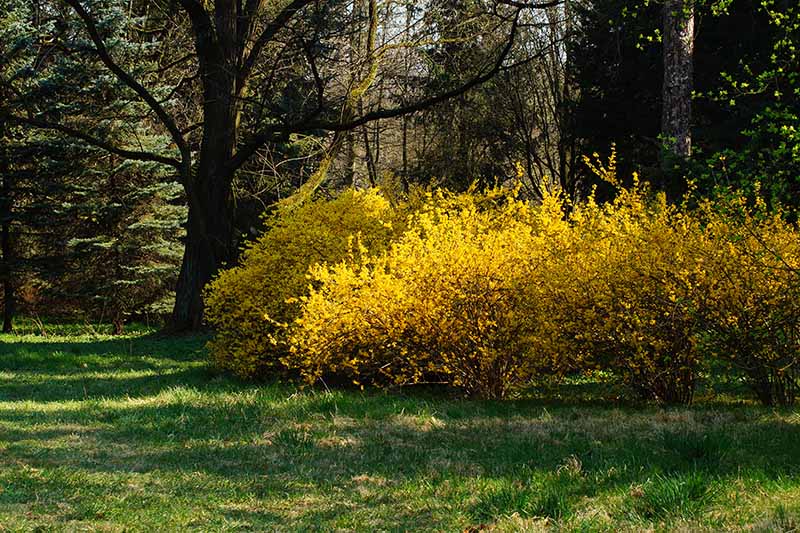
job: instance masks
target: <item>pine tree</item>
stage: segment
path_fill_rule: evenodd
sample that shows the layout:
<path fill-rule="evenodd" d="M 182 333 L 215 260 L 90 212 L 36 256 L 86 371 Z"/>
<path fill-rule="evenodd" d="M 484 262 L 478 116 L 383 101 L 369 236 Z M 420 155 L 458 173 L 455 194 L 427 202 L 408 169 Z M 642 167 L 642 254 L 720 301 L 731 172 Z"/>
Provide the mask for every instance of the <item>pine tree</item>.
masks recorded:
<path fill-rule="evenodd" d="M 10 325 L 16 290 L 24 289 L 41 303 L 47 315 L 70 314 L 88 319 L 104 319 L 114 322 L 119 330 L 127 317 L 163 312 L 178 273 L 186 212 L 181 188 L 161 164 L 130 162 L 84 143 L 63 131 L 28 128 L 18 122 L 6 125 L 0 152 L 2 246 L 2 278 L 6 297 L 6 322 Z M 133 139 L 142 147 L 157 149 L 166 142 L 163 136 L 152 134 L 147 123 L 131 119 L 145 114 L 143 108 L 116 97 L 119 81 L 102 75 L 96 64 L 84 60 L 89 44 L 81 35 L 65 36 L 67 28 L 41 16 L 33 4 L 23 0 L 0 0 L 4 15 L 0 16 L 0 83 L 4 96 L 0 117 L 12 114 L 36 117 L 40 107 L 49 105 L 55 97 L 64 103 L 58 111 L 71 118 L 69 128 L 88 125 L 111 140 L 122 138 Z M 127 57 L 139 57 L 152 43 L 131 41 L 117 31 L 117 48 Z M 112 9 L 107 12 L 107 23 L 112 25 L 123 15 Z M 57 45 L 73 52 L 62 55 L 53 54 L 49 47 Z M 95 80 L 92 87 L 70 82 L 77 80 Z M 97 113 L 97 98 L 103 99 L 103 113 Z"/>

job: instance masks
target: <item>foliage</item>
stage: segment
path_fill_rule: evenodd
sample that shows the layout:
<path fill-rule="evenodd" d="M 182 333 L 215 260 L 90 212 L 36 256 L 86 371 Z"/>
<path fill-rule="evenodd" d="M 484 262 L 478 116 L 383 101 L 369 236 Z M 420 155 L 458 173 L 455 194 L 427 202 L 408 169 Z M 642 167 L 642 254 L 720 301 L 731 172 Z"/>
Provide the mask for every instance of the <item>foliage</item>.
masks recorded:
<path fill-rule="evenodd" d="M 664 404 L 691 404 L 699 375 L 713 354 L 743 371 L 764 403 L 791 403 L 797 383 L 799 307 L 796 302 L 800 250 L 796 228 L 777 215 L 750 213 L 744 199 L 704 201 L 697 207 L 670 204 L 635 177 L 633 187 L 622 187 L 616 179 L 616 162 L 613 155 L 608 165 L 589 162 L 595 173 L 618 188 L 616 200 L 603 206 L 592 200 L 570 206 L 560 195 L 545 195 L 544 203 L 536 207 L 505 191 L 430 194 L 410 220 L 407 229 L 384 254 L 361 249 L 356 260 L 313 267 L 314 288 L 302 300 L 302 309 L 291 335 L 292 350 L 283 361 L 310 381 L 329 374 L 345 375 L 357 383 L 365 381 L 396 385 L 441 381 L 478 397 L 503 397 L 538 375 L 603 370 L 612 372 L 642 398 Z"/>
<path fill-rule="evenodd" d="M 701 200 L 697 208 L 667 204 L 662 193 L 648 201 L 646 185 L 620 190 L 615 202 L 602 208 L 589 204 L 572 215 L 575 243 L 559 269 L 571 276 L 573 298 L 566 297 L 564 326 L 591 362 L 582 366 L 613 370 L 643 396 L 665 403 L 690 403 L 698 371 L 716 357 L 743 374 L 760 400 L 768 405 L 793 403 L 799 383 L 797 368 L 800 363 L 800 308 L 798 304 L 800 273 L 800 240 L 796 226 L 787 222 L 785 212 L 770 212 L 762 199 L 754 205 L 738 195 Z"/>
<path fill-rule="evenodd" d="M 364 378 L 397 384 L 443 380 L 472 394 L 485 397 L 504 397 L 512 386 L 530 379 L 538 362 L 531 356 L 539 342 L 537 309 L 527 288 L 536 285 L 538 252 L 536 226 L 561 217 L 558 199 L 552 196 L 540 213 L 534 213 L 530 205 L 499 189 L 482 193 L 471 191 L 463 194 L 431 193 L 424 201 L 420 211 L 409 219 L 409 228 L 385 254 L 362 254 L 362 261 L 314 268 L 313 277 L 318 286 L 303 301 L 303 309 L 293 336 L 293 353 L 286 363 L 311 380 L 329 372 L 346 374 L 358 382 Z"/>
<path fill-rule="evenodd" d="M 613 370 L 643 396 L 664 403 L 689 403 L 694 389 L 694 370 L 699 362 L 694 340 L 693 296 L 704 273 L 701 259 L 690 251 L 702 237 L 697 221 L 660 200 L 651 202 L 644 184 L 621 190 L 616 202 L 603 208 L 592 200 L 574 208 L 570 217 L 565 219 L 566 201 L 558 195 L 548 195 L 538 208 L 500 191 L 485 193 L 500 200 L 482 209 L 486 196 L 478 193 L 432 195 L 397 243 L 384 256 L 365 255 L 362 262 L 314 268 L 314 278 L 319 284 L 304 301 L 303 311 L 293 336 L 293 356 L 286 362 L 312 380 L 329 372 L 399 384 L 432 380 L 443 381 L 480 397 L 501 397 L 542 370 L 557 373 L 598 367 Z M 608 168 L 597 169 L 613 181 L 614 159 Z"/>
<path fill-rule="evenodd" d="M 31 293 L 71 314 L 128 320 L 175 294 L 174 326 L 193 330 L 202 324 L 202 289 L 223 264 L 236 264 L 241 242 L 258 234 L 264 207 L 295 201 L 293 193 L 381 183 L 381 176 L 396 174 L 405 186 L 437 182 L 462 191 L 474 180 L 484 187 L 517 179 L 526 198 L 541 200 L 540 189 L 558 189 L 570 199 L 585 199 L 593 174 L 580 172 L 579 155 L 620 142 L 625 176 L 635 169 L 672 199 L 681 197 L 690 168 L 704 194 L 722 184 L 752 195 L 757 181 L 770 204 L 795 203 L 798 196 L 798 8 L 788 1 L 705 0 L 665 3 L 693 6 L 702 25 L 694 51 L 693 160 L 660 165 L 659 119 L 662 97 L 661 21 L 665 2 L 658 0 L 597 0 L 556 3 L 434 0 L 430 2 L 328 2 L 268 0 L 247 3 L 149 0 L 0 0 L 0 224 L 6 245 L 0 277 L 9 297 L 4 310 L 30 310 Z M 598 202 L 614 197 L 614 189 L 603 184 L 596 192 Z"/>
<path fill-rule="evenodd" d="M 65 204 L 71 215 L 70 238 L 67 242 L 66 273 L 50 292 L 63 297 L 78 299 L 81 310 L 87 314 L 114 322 L 119 327 L 133 316 L 168 316 L 174 296 L 173 290 L 182 257 L 181 238 L 185 236 L 186 209 L 181 204 L 183 191 L 180 186 L 151 168 L 142 168 L 138 165 L 122 165 L 115 173 L 124 177 L 116 183 L 99 184 L 94 188 L 85 187 L 78 190 L 74 204 Z"/>
<path fill-rule="evenodd" d="M 285 351 L 285 333 L 287 325 L 293 321 L 298 311 L 298 297 L 305 293 L 309 284 L 307 277 L 309 267 L 318 263 L 326 264 L 355 259 L 364 250 L 380 251 L 386 246 L 395 228 L 396 211 L 377 190 L 358 191 L 348 190 L 332 200 L 318 199 L 268 217 L 266 223 L 269 229 L 244 250 L 241 264 L 223 272 L 209 285 L 206 293 L 207 321 L 216 330 L 216 336 L 209 346 L 215 361 L 219 366 L 233 371 L 241 376 L 253 376 L 268 370 L 280 369 L 279 355 Z"/>
<path fill-rule="evenodd" d="M 715 186 L 734 187 L 751 196 L 762 194 L 772 204 L 798 206 L 798 193 L 800 189 L 800 134 L 797 127 L 800 115 L 800 57 L 798 46 L 800 39 L 800 7 L 787 5 L 782 6 L 772 0 L 764 0 L 759 7 L 759 16 L 765 19 L 763 32 L 769 39 L 765 58 L 753 57 L 753 52 L 742 58 L 734 70 L 721 72 L 719 86 L 710 91 L 707 97 L 723 106 L 732 115 L 740 108 L 747 109 L 746 122 L 738 126 L 742 141 L 736 145 L 724 147 L 709 154 L 699 175 L 702 182 L 708 189 Z"/>
<path fill-rule="evenodd" d="M 751 207 L 741 198 L 727 201 L 725 217 L 713 212 L 709 216 L 707 231 L 715 244 L 706 255 L 708 267 L 714 272 L 713 281 L 707 288 L 701 308 L 704 330 L 701 337 L 710 352 L 743 374 L 760 400 L 767 405 L 788 405 L 794 402 L 800 382 L 800 247 L 797 229 L 783 220 L 782 213 L 769 214 L 763 201 Z"/>
<path fill-rule="evenodd" d="M 692 130 L 694 156 L 690 162 L 680 162 L 677 169 L 662 170 L 659 160 L 662 144 L 658 138 L 662 95 L 662 1 L 597 0 L 575 5 L 579 21 L 571 44 L 572 74 L 577 88 L 573 120 L 585 154 L 604 149 L 612 142 L 617 142 L 624 157 L 619 163 L 626 176 L 636 169 L 659 190 L 666 190 L 672 200 L 686 191 L 686 177 L 696 178 L 702 191 L 708 195 L 716 185 L 733 186 L 751 194 L 754 181 L 762 183 L 764 193 L 779 201 L 796 205 L 797 158 L 791 159 L 791 149 L 798 141 L 792 130 L 798 116 L 797 77 L 798 10 L 792 2 L 733 0 L 693 2 L 701 29 L 696 36 L 694 51 Z"/>
<path fill-rule="evenodd" d="M 3 189 L 0 195 L 7 200 L 7 212 L 0 215 L 10 242 L 2 271 L 12 289 L 11 301 L 18 300 L 22 313 L 41 313 L 60 318 L 114 321 L 118 329 L 133 318 L 163 318 L 171 302 L 181 260 L 186 212 L 182 188 L 162 165 L 121 159 L 55 131 L 26 128 L 12 120 L 0 134 L 0 165 Z M 1 0 L 0 9 L 0 91 L 0 118 L 14 115 L 37 116 L 53 97 L 64 100 L 59 113 L 77 115 L 91 124 L 90 129 L 111 139 L 134 142 L 141 148 L 161 146 L 166 140 L 130 117 L 146 114 L 142 106 L 133 105 L 123 97 L 119 83 L 112 77 L 104 76 L 96 64 L 86 58 L 94 53 L 80 32 L 66 31 L 53 17 L 40 16 L 45 11 L 37 1 Z M 153 64 L 145 58 L 154 43 L 135 40 L 121 21 L 126 11 L 105 3 L 95 2 L 92 11 L 103 20 L 117 60 L 125 58 L 142 70 Z M 98 98 L 104 103 L 102 114 L 92 107 Z M 52 52 L 57 48 L 66 51 L 64 58 Z M 80 82 L 95 79 L 90 88 Z M 3 169 L 3 155 L 9 160 Z"/>

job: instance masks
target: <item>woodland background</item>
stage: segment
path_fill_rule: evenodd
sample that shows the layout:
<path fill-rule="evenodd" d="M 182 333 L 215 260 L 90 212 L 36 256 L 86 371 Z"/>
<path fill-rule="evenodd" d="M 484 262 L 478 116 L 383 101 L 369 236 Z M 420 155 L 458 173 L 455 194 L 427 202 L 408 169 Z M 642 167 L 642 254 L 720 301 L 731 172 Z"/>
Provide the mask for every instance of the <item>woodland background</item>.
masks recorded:
<path fill-rule="evenodd" d="M 222 268 L 236 264 L 240 249 L 264 230 L 264 213 L 316 196 L 325 197 L 349 187 L 381 186 L 400 195 L 411 187 L 436 185 L 457 191 L 520 182 L 524 197 L 539 200 L 544 191 L 563 190 L 570 199 L 583 199 L 597 186 L 599 199 L 612 194 L 583 163 L 583 154 L 606 153 L 616 144 L 620 177 L 636 171 L 673 199 L 680 197 L 691 178 L 703 195 L 725 185 L 749 195 L 758 188 L 770 201 L 796 207 L 799 170 L 798 8 L 789 0 L 664 1 L 572 0 L 522 2 L 514 0 L 363 0 L 341 1 L 303 0 L 0 0 L 0 213 L 4 330 L 11 331 L 15 314 L 52 319 L 113 322 L 119 332 L 132 319 L 171 325 L 176 331 L 203 327 L 202 287 Z"/>

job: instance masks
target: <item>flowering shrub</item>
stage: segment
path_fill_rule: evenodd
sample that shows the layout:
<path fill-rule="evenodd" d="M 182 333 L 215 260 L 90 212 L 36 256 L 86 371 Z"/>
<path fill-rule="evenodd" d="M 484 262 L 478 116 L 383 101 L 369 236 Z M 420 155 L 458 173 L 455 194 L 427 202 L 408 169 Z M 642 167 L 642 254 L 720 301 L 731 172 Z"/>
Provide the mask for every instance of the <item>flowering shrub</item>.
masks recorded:
<path fill-rule="evenodd" d="M 220 275 L 208 292 L 209 321 L 218 329 L 211 348 L 218 364 L 245 376 L 282 368 L 311 381 L 333 374 L 360 383 L 395 385 L 436 382 L 454 386 L 473 396 L 501 399 L 536 376 L 606 370 L 627 384 L 641 398 L 664 404 L 690 404 L 699 374 L 713 357 L 744 376 L 765 404 L 792 404 L 798 388 L 800 339 L 800 235 L 781 213 L 769 215 L 763 203 L 750 208 L 744 199 L 702 200 L 696 208 L 670 204 L 635 177 L 631 187 L 618 184 L 613 155 L 607 166 L 592 162 L 595 172 L 618 188 L 615 200 L 602 206 L 592 198 L 573 206 L 558 194 L 546 194 L 540 206 L 521 200 L 513 190 L 417 193 L 400 208 L 393 208 L 377 191 L 349 192 L 333 201 L 312 203 L 274 219 L 270 230 L 246 252 L 242 265 Z"/>
<path fill-rule="evenodd" d="M 240 265 L 222 272 L 207 288 L 205 299 L 207 322 L 216 330 L 215 338 L 208 344 L 213 358 L 218 366 L 244 377 L 282 368 L 279 359 L 286 348 L 286 328 L 296 317 L 299 307 L 297 298 L 307 292 L 309 267 L 316 264 L 333 263 L 353 258 L 360 250 L 381 250 L 388 244 L 394 231 L 396 211 L 377 190 L 359 191 L 348 190 L 333 200 L 319 200 L 308 202 L 290 211 L 284 211 L 268 220 L 269 230 L 245 250 Z"/>
<path fill-rule="evenodd" d="M 704 331 L 700 335 L 711 355 L 716 356 L 744 375 L 757 397 L 766 405 L 790 405 L 794 403 L 800 381 L 800 254 L 800 237 L 795 227 L 785 222 L 780 213 L 768 215 L 762 202 L 750 209 L 742 199 L 736 199 L 724 205 L 725 210 L 721 215 L 719 206 L 704 206 L 708 213 L 707 231 L 712 237 L 714 245 L 706 250 L 707 265 L 714 273 L 703 293 L 701 304 Z"/>
<path fill-rule="evenodd" d="M 610 370 L 627 382 L 640 396 L 664 403 L 691 403 L 698 369 L 716 357 L 743 374 L 764 405 L 788 405 L 794 402 L 800 379 L 800 235 L 780 212 L 769 214 L 763 201 L 751 208 L 744 198 L 704 200 L 697 209 L 667 204 L 662 195 L 651 196 L 646 186 L 636 183 L 631 188 L 620 188 L 614 203 L 601 207 L 590 200 L 575 210 L 570 220 L 572 232 L 568 252 L 555 261 L 547 278 L 554 288 L 550 294 L 558 304 L 548 315 L 560 321 L 564 345 L 582 355 L 581 368 Z M 597 167 L 599 173 L 613 182 L 613 171 Z"/>
<path fill-rule="evenodd" d="M 440 192 L 430 195 L 417 214 L 411 217 L 408 229 L 384 255 L 361 255 L 361 262 L 316 267 L 312 274 L 319 287 L 303 298 L 303 310 L 293 334 L 293 351 L 286 364 L 299 368 L 309 380 L 329 372 L 344 373 L 356 381 L 367 379 L 400 384 L 443 380 L 476 396 L 503 397 L 512 386 L 528 379 L 540 362 L 535 356 L 540 339 L 536 332 L 540 317 L 528 298 L 541 248 L 536 245 L 537 212 L 511 194 L 496 190 L 484 194 L 472 193 L 457 195 Z M 554 198 L 553 207 L 561 210 Z"/>
<path fill-rule="evenodd" d="M 636 183 L 631 189 L 622 189 L 613 203 L 602 208 L 590 203 L 580 209 L 572 218 L 573 238 L 578 245 L 563 270 L 571 274 L 561 292 L 570 295 L 562 307 L 563 328 L 569 338 L 587 357 L 585 365 L 611 370 L 623 379 L 639 396 L 665 404 L 690 403 L 693 396 L 696 370 L 700 360 L 694 334 L 697 326 L 696 299 L 707 275 L 700 252 L 705 244 L 705 237 L 698 220 L 666 202 L 662 194 L 652 199 L 647 188 Z"/>

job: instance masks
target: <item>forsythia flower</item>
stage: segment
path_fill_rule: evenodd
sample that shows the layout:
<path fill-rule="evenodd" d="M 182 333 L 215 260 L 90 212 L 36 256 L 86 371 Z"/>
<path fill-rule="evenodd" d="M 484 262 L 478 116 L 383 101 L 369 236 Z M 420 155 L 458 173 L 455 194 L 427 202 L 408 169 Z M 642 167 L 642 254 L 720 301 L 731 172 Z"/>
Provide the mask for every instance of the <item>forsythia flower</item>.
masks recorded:
<path fill-rule="evenodd" d="M 246 251 L 241 266 L 222 273 L 207 290 L 208 319 L 218 332 L 210 346 L 217 364 L 247 377 L 282 368 L 311 381 L 332 373 L 356 383 L 399 384 L 442 381 L 478 397 L 503 397 L 538 375 L 604 371 L 614 374 L 642 398 L 664 403 L 691 403 L 700 371 L 715 357 L 743 375 L 764 403 L 792 403 L 800 375 L 800 237 L 780 213 L 768 213 L 762 201 L 752 205 L 742 198 L 700 201 L 696 208 L 671 204 L 635 176 L 631 188 L 619 185 L 614 156 L 606 163 L 589 160 L 592 170 L 618 189 L 614 201 L 600 206 L 593 197 L 572 206 L 558 193 L 546 193 L 538 206 L 520 199 L 516 191 L 498 189 L 460 193 L 415 191 L 408 200 L 394 208 L 378 191 L 348 192 L 333 200 L 315 202 L 270 219 L 269 231 Z"/>
<path fill-rule="evenodd" d="M 353 260 L 368 249 L 377 252 L 386 247 L 391 240 L 395 218 L 399 214 L 377 190 L 358 191 L 348 190 L 332 201 L 317 200 L 267 218 L 268 231 L 245 250 L 240 265 L 222 272 L 207 288 L 205 298 L 207 322 L 215 328 L 216 336 L 208 345 L 218 367 L 230 370 L 243 377 L 251 377 L 264 372 L 281 368 L 280 355 L 287 350 L 286 339 L 287 329 L 299 312 L 300 302 L 299 297 L 306 293 L 309 284 L 308 273 L 312 265 Z"/>

